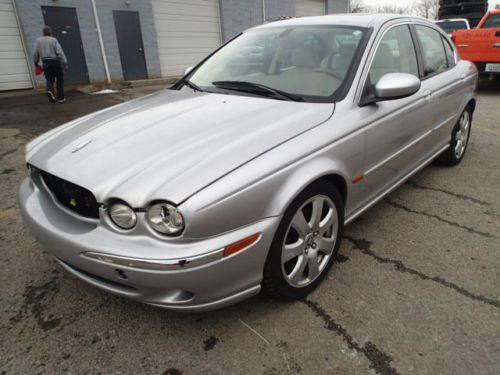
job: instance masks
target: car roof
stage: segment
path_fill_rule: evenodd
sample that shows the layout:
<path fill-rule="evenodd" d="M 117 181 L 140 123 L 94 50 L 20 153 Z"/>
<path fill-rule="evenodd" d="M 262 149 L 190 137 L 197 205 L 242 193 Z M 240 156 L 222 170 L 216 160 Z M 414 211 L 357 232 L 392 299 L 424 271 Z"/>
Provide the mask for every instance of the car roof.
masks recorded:
<path fill-rule="evenodd" d="M 432 24 L 432 23 L 424 18 L 412 16 L 396 14 L 376 14 L 354 13 L 349 13 L 347 14 L 338 14 L 321 16 L 303 17 L 297 17 L 284 20 L 271 22 L 257 26 L 251 29 L 260 29 L 284 26 L 295 26 L 318 25 L 339 25 L 365 27 L 379 27 L 388 21 L 400 19 L 407 21 L 426 21 Z"/>

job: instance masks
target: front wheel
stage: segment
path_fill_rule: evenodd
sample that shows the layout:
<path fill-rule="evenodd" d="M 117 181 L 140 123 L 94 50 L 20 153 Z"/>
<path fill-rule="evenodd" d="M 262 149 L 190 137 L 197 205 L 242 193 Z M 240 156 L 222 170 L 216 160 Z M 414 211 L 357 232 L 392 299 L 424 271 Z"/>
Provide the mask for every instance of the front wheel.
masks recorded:
<path fill-rule="evenodd" d="M 452 166 L 458 165 L 463 158 L 469 141 L 471 129 L 472 112 L 469 106 L 462 113 L 452 132 L 452 137 L 449 148 L 440 155 L 436 161 L 441 165 Z"/>
<path fill-rule="evenodd" d="M 321 181 L 311 185 L 298 195 L 286 211 L 274 237 L 264 268 L 263 287 L 264 291 L 274 297 L 289 299 L 302 299 L 318 286 L 328 272 L 339 248 L 343 231 L 344 207 L 343 201 L 337 189 L 331 184 L 325 181 Z"/>

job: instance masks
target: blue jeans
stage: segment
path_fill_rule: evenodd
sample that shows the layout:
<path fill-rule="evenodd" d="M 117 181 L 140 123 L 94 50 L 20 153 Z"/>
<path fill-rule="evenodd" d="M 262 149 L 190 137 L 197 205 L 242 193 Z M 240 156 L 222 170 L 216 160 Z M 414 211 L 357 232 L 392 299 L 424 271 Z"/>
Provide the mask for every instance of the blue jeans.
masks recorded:
<path fill-rule="evenodd" d="M 58 60 L 46 59 L 48 60 L 43 60 L 43 67 L 44 73 L 46 80 L 47 90 L 55 94 L 54 89 L 54 82 L 56 82 L 57 92 L 57 100 L 61 100 L 64 99 L 64 77 L 63 70 L 61 64 Z"/>

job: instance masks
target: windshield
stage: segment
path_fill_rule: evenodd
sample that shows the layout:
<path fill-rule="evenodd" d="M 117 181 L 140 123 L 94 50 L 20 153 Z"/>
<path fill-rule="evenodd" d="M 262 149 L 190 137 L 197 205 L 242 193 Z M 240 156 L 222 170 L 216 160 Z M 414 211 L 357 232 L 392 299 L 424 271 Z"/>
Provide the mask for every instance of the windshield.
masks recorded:
<path fill-rule="evenodd" d="M 463 21 L 446 21 L 444 22 L 437 22 L 437 25 L 447 33 L 449 34 L 453 33 L 453 31 L 461 29 L 467 29 L 467 24 Z"/>
<path fill-rule="evenodd" d="M 252 89 L 254 94 L 264 94 L 269 97 L 271 92 L 280 94 L 279 99 L 289 98 L 308 101 L 325 101 L 341 88 L 350 70 L 357 50 L 365 33 L 365 29 L 345 26 L 305 26 L 301 27 L 276 27 L 251 30 L 242 34 L 213 55 L 185 79 L 205 91 L 222 92 L 229 90 L 248 92 Z"/>
<path fill-rule="evenodd" d="M 500 28 L 500 14 L 491 14 L 486 20 L 482 28 Z"/>

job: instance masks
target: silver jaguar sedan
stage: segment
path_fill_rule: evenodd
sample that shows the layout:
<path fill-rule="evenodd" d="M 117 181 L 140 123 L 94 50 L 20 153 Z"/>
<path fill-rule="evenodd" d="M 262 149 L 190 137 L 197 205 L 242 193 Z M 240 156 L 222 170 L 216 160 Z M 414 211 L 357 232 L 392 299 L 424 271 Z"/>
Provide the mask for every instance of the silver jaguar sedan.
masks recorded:
<path fill-rule="evenodd" d="M 461 60 L 444 31 L 425 19 L 391 15 L 336 15 L 294 19 L 266 24 L 245 31 L 205 59 L 169 89 L 97 112 L 63 125 L 35 139 L 27 146 L 26 157 L 29 175 L 20 186 L 19 202 L 25 221 L 35 235 L 65 269 L 82 280 L 107 291 L 153 305 L 184 311 L 201 311 L 229 305 L 259 293 L 261 289 L 274 297 L 299 300 L 315 289 L 327 275 L 341 243 L 344 225 L 350 222 L 417 171 L 434 160 L 446 165 L 457 165 L 464 157 L 471 129 L 477 73 L 472 63 Z"/>

